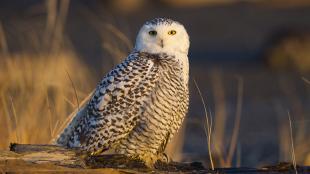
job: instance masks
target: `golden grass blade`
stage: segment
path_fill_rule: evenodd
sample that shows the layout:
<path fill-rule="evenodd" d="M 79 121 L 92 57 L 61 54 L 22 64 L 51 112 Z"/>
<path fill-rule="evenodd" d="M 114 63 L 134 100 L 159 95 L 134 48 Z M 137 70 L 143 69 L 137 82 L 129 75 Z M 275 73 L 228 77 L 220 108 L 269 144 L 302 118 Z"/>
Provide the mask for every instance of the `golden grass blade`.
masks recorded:
<path fill-rule="evenodd" d="M 62 24 L 62 29 L 63 27 L 66 22 L 67 17 L 69 8 L 70 6 L 70 0 L 61 0 L 59 1 L 60 5 L 59 15 L 61 24 Z"/>
<path fill-rule="evenodd" d="M 46 48 L 50 47 L 51 40 L 56 23 L 57 13 L 57 7 L 58 1 L 56 0 L 46 0 L 46 9 L 47 13 L 45 33 L 44 39 L 43 43 Z"/>
<path fill-rule="evenodd" d="M 5 120 L 6 118 L 7 132 L 8 136 L 9 134 L 9 140 L 7 141 L 11 142 L 11 138 L 10 136 L 12 133 L 12 123 L 8 109 L 8 105 L 6 101 L 5 102 L 5 98 L 3 94 L 1 97 L 2 104 L 4 111 L 4 115 L 6 116 Z"/>
<path fill-rule="evenodd" d="M 237 163 L 236 161 L 236 167 L 240 167 L 241 165 L 241 160 L 242 156 L 241 151 L 242 147 L 241 149 L 241 145 L 242 144 L 238 143 L 237 148 L 237 153 L 236 151 L 237 155 L 237 161 L 236 159 Z"/>
<path fill-rule="evenodd" d="M 46 0 L 46 6 L 47 14 L 46 25 L 46 29 L 48 34 L 51 34 L 52 31 L 56 22 L 57 12 L 57 5 L 58 1 L 56 0 Z"/>
<path fill-rule="evenodd" d="M 294 168 L 296 174 L 298 174 L 297 167 L 295 152 L 294 143 L 292 126 L 292 122 L 289 110 L 287 113 L 288 113 L 288 116 L 290 128 L 290 135 L 291 145 L 291 149 L 292 161 Z"/>
<path fill-rule="evenodd" d="M 303 110 L 303 107 L 302 100 L 299 96 L 298 94 L 298 90 L 296 84 L 292 81 L 294 80 L 286 78 L 282 76 L 279 79 L 280 84 L 279 88 L 283 91 L 285 98 L 286 96 L 287 101 L 289 101 L 290 107 L 292 111 L 298 118 L 298 120 L 302 120 L 306 120 L 306 115 Z M 303 121 L 298 125 L 298 129 L 296 129 L 295 137 L 293 138 L 297 141 L 295 142 L 303 142 L 307 136 L 307 132 L 306 123 Z"/>
<path fill-rule="evenodd" d="M 55 131 L 56 131 L 59 124 L 59 120 L 57 120 L 52 131 L 52 136 L 50 137 L 54 137 L 55 135 Z"/>
<path fill-rule="evenodd" d="M 278 141 L 279 147 L 279 152 L 278 150 L 279 157 L 277 158 L 281 161 L 288 161 L 289 158 L 290 160 L 290 154 L 291 148 L 289 135 L 290 133 L 288 129 L 288 125 L 286 121 L 283 121 L 282 115 L 283 116 L 284 114 L 285 116 L 287 111 L 284 108 L 280 102 L 281 101 L 274 101 L 273 103 L 274 105 L 274 109 L 276 113 L 279 124 L 278 129 L 279 137 Z"/>
<path fill-rule="evenodd" d="M 74 108 L 75 106 L 75 104 L 68 99 L 68 98 L 64 96 L 64 100 Z"/>
<path fill-rule="evenodd" d="M 211 143 L 212 127 L 213 123 L 212 125 L 212 118 L 210 114 L 210 120 L 209 118 L 205 102 L 199 87 L 195 79 L 193 79 L 195 86 L 198 92 L 202 102 L 205 114 L 206 120 L 206 122 L 207 128 L 204 124 L 204 129 L 207 136 L 208 142 L 208 150 L 209 158 L 212 171 L 213 169 L 214 171 L 215 166 L 214 168 L 213 155 L 212 157 Z"/>
<path fill-rule="evenodd" d="M 76 89 L 74 84 L 68 71 L 66 70 L 67 75 L 71 83 L 72 87 L 74 90 L 75 95 L 77 104 L 78 112 L 80 109 L 79 101 Z"/>
<path fill-rule="evenodd" d="M 13 100 L 12 96 L 10 96 L 11 107 L 12 109 L 14 119 L 13 119 L 15 124 L 16 136 L 16 141 L 19 142 L 20 142 L 19 132 L 19 128 L 17 116 L 16 111 Z"/>
<path fill-rule="evenodd" d="M 214 109 L 215 116 L 213 136 L 214 151 L 219 159 L 219 163 L 221 167 L 226 167 L 226 162 L 225 164 L 226 159 L 224 154 L 225 150 L 225 140 L 227 139 L 226 134 L 227 115 L 227 106 L 226 99 L 225 86 L 223 80 L 222 73 L 220 69 L 214 68 L 211 72 L 211 77 L 210 75 L 212 87 L 213 90 L 214 100 L 215 111 Z"/>
<path fill-rule="evenodd" d="M 236 150 L 237 143 L 239 131 L 240 125 L 241 115 L 242 111 L 243 93 L 244 87 L 243 83 L 243 79 L 242 78 L 238 76 L 237 78 L 238 82 L 238 91 L 237 100 L 236 117 L 234 122 L 234 126 L 233 131 L 229 148 L 228 154 L 226 160 L 226 165 L 231 165 L 232 163 L 233 156 Z"/>
<path fill-rule="evenodd" d="M 308 78 L 302 77 L 302 80 L 309 85 L 310 85 L 310 80 L 306 79 Z"/>
<path fill-rule="evenodd" d="M 46 100 L 49 113 L 49 117 L 48 115 L 49 120 L 49 124 L 50 136 L 53 137 L 53 134 L 52 131 L 53 133 L 52 126 L 53 128 L 52 123 L 52 114 L 53 116 L 52 112 L 49 100 L 48 95 L 47 93 L 46 98 Z"/>
<path fill-rule="evenodd" d="M 64 42 L 64 28 L 68 12 L 68 11 L 70 4 L 70 0 L 59 0 L 59 12 L 57 15 L 55 27 L 54 31 L 53 35 L 54 34 L 52 41 L 51 49 L 55 52 L 57 52 L 61 50 Z"/>
<path fill-rule="evenodd" d="M 7 41 L 4 29 L 1 20 L 0 22 L 0 53 L 4 54 L 2 55 L 7 55 L 8 53 L 8 48 Z"/>

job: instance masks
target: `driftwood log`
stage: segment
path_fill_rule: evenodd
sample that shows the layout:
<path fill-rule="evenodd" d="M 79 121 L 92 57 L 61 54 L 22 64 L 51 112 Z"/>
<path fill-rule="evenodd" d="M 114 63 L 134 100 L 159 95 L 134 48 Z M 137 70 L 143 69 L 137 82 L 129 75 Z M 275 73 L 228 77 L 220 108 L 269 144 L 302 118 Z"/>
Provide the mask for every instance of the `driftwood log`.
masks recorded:
<path fill-rule="evenodd" d="M 45 172 L 58 173 L 56 172 L 67 173 L 110 173 L 114 174 L 121 173 L 197 173 L 251 173 L 255 174 L 266 173 L 295 173 L 294 167 L 289 163 L 283 163 L 273 166 L 268 166 L 260 169 L 250 168 L 218 168 L 213 171 L 208 169 L 205 169 L 202 164 L 198 162 L 186 163 L 171 162 L 167 164 L 159 162 L 155 164 L 155 169 L 148 169 L 141 161 L 127 158 L 126 156 L 115 154 L 109 155 L 87 156 L 79 151 L 78 149 L 68 149 L 53 145 L 41 145 L 19 144 L 12 144 L 9 151 L 0 151 L 0 173 L 28 172 L 30 173 Z M 297 166 L 298 173 L 306 173 L 310 172 L 310 167 L 303 167 Z"/>

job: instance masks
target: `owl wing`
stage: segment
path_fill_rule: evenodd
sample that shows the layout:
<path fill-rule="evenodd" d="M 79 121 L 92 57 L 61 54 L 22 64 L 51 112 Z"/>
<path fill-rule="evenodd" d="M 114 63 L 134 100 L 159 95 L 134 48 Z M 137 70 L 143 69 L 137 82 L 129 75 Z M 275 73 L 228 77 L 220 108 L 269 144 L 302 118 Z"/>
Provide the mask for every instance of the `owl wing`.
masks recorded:
<path fill-rule="evenodd" d="M 147 104 L 146 100 L 152 91 L 159 76 L 158 73 L 158 67 L 154 62 L 154 58 L 141 53 L 136 53 L 131 55 L 114 69 L 107 74 L 98 86 L 87 107 L 87 117 L 84 118 L 83 123 L 83 127 L 79 128 L 80 131 L 78 135 L 81 147 L 89 152 L 94 152 L 101 150 L 109 149 L 116 142 L 127 135 L 133 128 L 136 124 L 138 117 L 143 111 L 143 105 Z"/>

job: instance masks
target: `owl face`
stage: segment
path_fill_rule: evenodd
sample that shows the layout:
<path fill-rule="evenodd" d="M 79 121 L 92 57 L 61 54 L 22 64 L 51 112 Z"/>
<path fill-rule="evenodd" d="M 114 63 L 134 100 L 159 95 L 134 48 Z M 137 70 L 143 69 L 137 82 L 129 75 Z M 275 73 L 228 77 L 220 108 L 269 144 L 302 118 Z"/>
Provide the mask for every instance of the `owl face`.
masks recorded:
<path fill-rule="evenodd" d="M 140 30 L 137 37 L 136 42 L 135 49 L 138 51 L 150 53 L 155 54 L 161 53 L 165 53 L 174 55 L 178 53 L 184 54 L 188 55 L 189 43 L 189 37 L 183 25 L 178 22 L 174 21 L 170 19 L 162 18 L 157 18 L 150 21 L 146 22 Z"/>

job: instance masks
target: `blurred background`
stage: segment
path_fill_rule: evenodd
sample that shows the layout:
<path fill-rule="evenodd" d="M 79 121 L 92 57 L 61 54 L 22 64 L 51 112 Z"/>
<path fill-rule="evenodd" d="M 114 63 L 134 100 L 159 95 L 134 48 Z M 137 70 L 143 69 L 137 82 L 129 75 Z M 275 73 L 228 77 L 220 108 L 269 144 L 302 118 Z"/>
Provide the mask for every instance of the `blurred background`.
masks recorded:
<path fill-rule="evenodd" d="M 157 0 L 101 0 L 0 0 L 0 149 L 8 149 L 10 142 L 27 143 L 48 143 L 60 130 L 64 122 L 69 115 L 95 87 L 97 83 L 111 68 L 124 59 L 132 49 L 137 32 L 145 21 L 157 17 L 169 17 L 184 24 L 190 36 L 191 44 L 189 56 L 190 62 L 190 109 L 184 125 L 166 151 L 177 161 L 202 161 L 206 166 L 210 165 L 209 152 L 212 152 L 215 167 L 236 167 L 240 166 L 255 167 L 273 164 L 283 161 L 292 162 L 292 143 L 294 145 L 297 164 L 310 165 L 310 76 L 310 0 L 304 0 Z M 210 151 L 208 149 L 207 125 L 204 107 L 206 107 L 210 124 L 212 121 Z M 196 80 L 198 88 L 194 85 Z M 205 100 L 205 106 L 201 99 Z"/>

